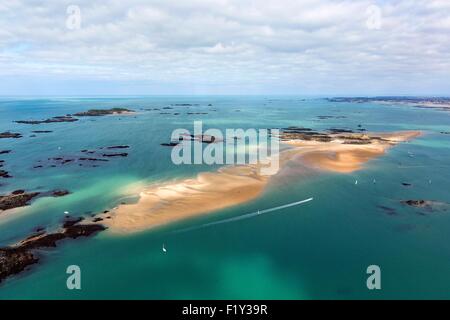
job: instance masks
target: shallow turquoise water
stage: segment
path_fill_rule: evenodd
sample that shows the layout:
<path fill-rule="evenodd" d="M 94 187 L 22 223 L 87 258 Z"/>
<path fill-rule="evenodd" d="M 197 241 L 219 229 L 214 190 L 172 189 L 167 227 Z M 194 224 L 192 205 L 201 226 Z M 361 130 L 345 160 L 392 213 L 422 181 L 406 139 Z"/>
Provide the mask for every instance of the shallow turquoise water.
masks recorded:
<path fill-rule="evenodd" d="M 450 211 L 421 215 L 420 211 L 402 206 L 399 201 L 405 199 L 427 199 L 450 203 L 448 188 L 450 177 L 450 136 L 438 133 L 450 130 L 450 113 L 405 107 L 368 104 L 331 103 L 321 98 L 216 96 L 194 97 L 160 97 L 100 98 L 0 99 L 0 132 L 10 130 L 25 135 L 20 139 L 0 139 L 0 150 L 13 149 L 11 154 L 1 155 L 14 178 L 0 181 L 1 195 L 16 189 L 39 190 L 67 188 L 74 193 L 62 198 L 40 198 L 21 213 L 0 215 L 0 245 L 11 244 L 27 235 L 37 226 L 56 226 L 68 210 L 73 215 L 85 215 L 89 212 L 98 212 L 114 207 L 129 191 L 130 186 L 194 175 L 200 171 L 216 169 L 205 165 L 175 166 L 170 160 L 171 149 L 158 145 L 169 140 L 174 128 L 192 128 L 193 120 L 203 120 L 204 128 L 259 128 L 297 126 L 325 129 L 334 127 L 356 129 L 359 123 L 369 131 L 424 130 L 425 134 L 412 142 L 396 146 L 383 157 L 370 161 L 363 170 L 350 174 L 303 174 L 279 179 L 257 200 L 203 217 L 181 222 L 161 229 L 128 236 L 113 236 L 106 232 L 92 238 L 65 242 L 56 248 L 42 252 L 42 263 L 0 285 L 0 298 L 63 298 L 210 299 L 245 298 L 251 299 L 442 298 L 450 298 L 450 243 L 447 238 L 450 227 Z M 76 153 L 83 150 L 119 144 L 131 145 L 128 158 L 115 159 L 97 168 L 78 167 L 69 165 L 55 168 L 33 169 L 38 160 Z M 13 120 L 44 118 L 91 109 L 89 108 L 128 107 L 138 111 L 137 115 L 93 118 L 86 118 L 74 123 L 32 125 L 14 124 Z M 251 219 L 180 233 L 172 231 L 312 197 L 314 202 Z M 69 291 L 66 287 L 66 267 L 73 264 L 80 265 L 82 272 L 82 291 Z M 382 273 L 382 291 L 369 291 L 366 286 L 366 267 L 372 264 L 380 265 Z M 176 106 L 173 110 L 160 110 L 181 113 L 166 115 L 140 109 L 159 108 L 178 103 L 200 104 L 189 107 Z M 395 208 L 399 214 L 392 216 L 380 209 L 380 205 Z M 30 137 L 32 130 L 53 130 L 53 132 Z M 318 120 L 319 115 L 345 116 L 346 118 Z M 185 115 L 192 111 L 208 112 L 208 115 Z M 404 188 L 402 182 L 412 183 L 414 187 Z M 164 242 L 168 252 L 164 255 L 161 249 Z"/>

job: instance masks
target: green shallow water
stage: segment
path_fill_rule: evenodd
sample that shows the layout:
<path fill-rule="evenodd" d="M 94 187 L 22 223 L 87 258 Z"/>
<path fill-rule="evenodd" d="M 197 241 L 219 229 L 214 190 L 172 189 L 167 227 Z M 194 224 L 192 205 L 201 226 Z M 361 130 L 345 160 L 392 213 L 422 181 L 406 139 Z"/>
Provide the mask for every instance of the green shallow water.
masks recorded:
<path fill-rule="evenodd" d="M 193 120 L 203 120 L 205 128 L 258 128 L 300 126 L 322 129 L 334 127 L 356 129 L 359 123 L 369 131 L 424 130 L 425 134 L 412 142 L 394 147 L 385 156 L 369 162 L 363 170 L 350 174 L 301 174 L 281 177 L 271 184 L 262 197 L 248 203 L 155 230 L 127 236 L 117 236 L 104 232 L 92 238 L 63 242 L 57 249 L 43 250 L 41 264 L 0 284 L 0 299 L 66 298 L 71 299 L 105 298 L 110 299 L 251 299 L 450 298 L 450 243 L 447 238 L 450 227 L 450 210 L 421 215 L 419 210 L 401 206 L 400 199 L 427 199 L 450 203 L 449 136 L 438 133 L 450 130 L 449 113 L 430 110 L 368 104 L 332 103 L 320 98 L 284 97 L 173 97 L 26 99 L 0 99 L 0 131 L 10 130 L 24 133 L 23 139 L 0 139 L 0 149 L 12 149 L 13 153 L 1 156 L 14 178 L 1 181 L 1 194 L 20 188 L 31 190 L 70 189 L 73 194 L 62 198 L 41 198 L 20 212 L 0 215 L 0 245 L 12 244 L 27 235 L 37 226 L 56 227 L 66 211 L 79 216 L 112 208 L 130 193 L 130 187 L 192 175 L 198 172 L 217 168 L 208 166 L 174 166 L 170 160 L 170 149 L 158 145 L 169 140 L 174 128 L 192 129 Z M 69 166 L 37 170 L 32 167 L 39 160 L 60 155 L 76 154 L 79 150 L 119 144 L 131 145 L 129 157 L 113 160 L 96 168 Z M 49 124 L 35 126 L 14 124 L 13 120 L 43 118 L 96 108 L 127 107 L 140 111 L 136 116 L 86 118 L 75 123 Z M 313 202 L 245 220 L 179 233 L 174 231 L 304 199 L 313 196 Z M 369 291 L 366 286 L 366 267 L 372 264 L 380 265 L 382 273 L 382 291 Z M 66 288 L 66 267 L 75 264 L 82 269 L 82 291 L 71 291 Z M 207 115 L 186 115 L 187 107 L 175 106 L 173 111 L 181 115 L 163 115 L 156 111 L 146 111 L 141 108 L 160 108 L 177 103 L 199 104 L 188 111 L 206 110 Z M 30 138 L 31 130 L 54 130 L 50 133 Z M 389 215 L 379 205 L 396 209 L 397 215 Z M 318 121 L 318 115 L 346 116 Z M 409 188 L 402 187 L 402 181 L 414 184 Z M 161 251 L 164 243 L 167 249 L 166 255 Z"/>

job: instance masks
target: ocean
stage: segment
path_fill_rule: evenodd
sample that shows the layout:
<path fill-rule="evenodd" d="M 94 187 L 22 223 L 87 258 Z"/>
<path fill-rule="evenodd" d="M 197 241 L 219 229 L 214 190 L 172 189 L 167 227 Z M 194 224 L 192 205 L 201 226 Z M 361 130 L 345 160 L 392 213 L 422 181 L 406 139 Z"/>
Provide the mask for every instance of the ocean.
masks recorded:
<path fill-rule="evenodd" d="M 4 167 L 14 178 L 0 179 L 0 194 L 5 195 L 14 190 L 41 191 L 67 188 L 72 194 L 61 198 L 41 197 L 27 207 L 13 212 L 0 212 L 0 247 L 11 245 L 31 234 L 38 227 L 50 228 L 57 226 L 68 212 L 75 217 L 109 210 L 123 201 L 136 201 L 136 190 L 152 183 L 192 177 L 199 172 L 216 170 L 218 165 L 174 165 L 171 160 L 171 148 L 159 145 L 169 141 L 173 130 L 179 128 L 192 130 L 194 120 L 202 120 L 204 128 L 272 128 L 298 126 L 321 130 L 332 128 L 358 129 L 360 125 L 369 132 L 387 132 L 405 130 L 422 130 L 424 135 L 391 148 L 385 155 L 369 161 L 361 170 L 348 174 L 316 172 L 294 174 L 268 186 L 262 196 L 250 202 L 136 234 L 116 235 L 105 231 L 93 237 L 63 241 L 58 247 L 40 250 L 41 262 L 0 284 L 0 299 L 393 299 L 413 299 L 450 298 L 450 240 L 450 210 L 426 211 L 402 205 L 401 200 L 422 199 L 450 203 L 450 135 L 440 133 L 450 131 L 450 112 L 394 104 L 334 102 L 321 97 L 279 96 L 145 96 L 141 97 L 94 97 L 0 98 L 0 131 L 20 132 L 24 137 L 17 139 L 0 139 L 0 150 L 13 150 L 0 156 L 6 163 Z M 76 155 L 85 150 L 115 145 L 129 145 L 128 157 L 113 159 L 96 167 L 69 164 L 34 168 L 40 164 L 48 164 L 49 158 Z M 18 124 L 15 120 L 44 119 L 92 109 L 103 109 L 121 107 L 136 110 L 135 114 L 84 118 L 72 123 Z M 252 218 L 183 232 L 176 231 L 290 203 L 312 197 L 314 201 Z M 81 269 L 82 290 L 68 290 L 66 268 L 77 264 Z M 368 290 L 366 268 L 377 264 L 381 270 L 381 290 Z M 34 134 L 35 130 L 47 130 L 53 132 Z"/>

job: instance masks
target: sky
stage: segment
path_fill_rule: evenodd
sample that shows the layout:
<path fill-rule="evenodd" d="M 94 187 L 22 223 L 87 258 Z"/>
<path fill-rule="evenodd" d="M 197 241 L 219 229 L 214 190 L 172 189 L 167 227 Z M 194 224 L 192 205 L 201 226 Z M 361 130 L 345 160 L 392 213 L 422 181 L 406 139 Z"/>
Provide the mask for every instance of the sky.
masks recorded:
<path fill-rule="evenodd" d="M 81 95 L 254 94 L 340 95 L 450 95 L 450 0 L 444 0 L 172 0 L 68 0 L 0 0 L 0 95 Z"/>

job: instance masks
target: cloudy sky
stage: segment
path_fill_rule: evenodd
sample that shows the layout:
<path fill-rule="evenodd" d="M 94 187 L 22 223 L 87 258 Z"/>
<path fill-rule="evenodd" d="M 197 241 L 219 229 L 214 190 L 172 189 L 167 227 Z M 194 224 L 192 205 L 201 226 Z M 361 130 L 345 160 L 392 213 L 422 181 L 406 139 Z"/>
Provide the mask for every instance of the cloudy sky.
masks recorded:
<path fill-rule="evenodd" d="M 450 95 L 450 0 L 192 0 L 75 0 L 69 1 L 1 0 L 0 5 L 0 95 L 11 95 L 208 94 L 297 94 L 301 95 L 400 94 L 418 95 L 423 94 Z"/>

